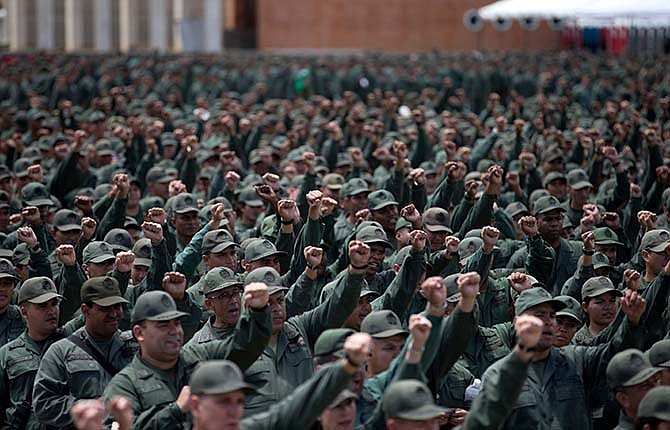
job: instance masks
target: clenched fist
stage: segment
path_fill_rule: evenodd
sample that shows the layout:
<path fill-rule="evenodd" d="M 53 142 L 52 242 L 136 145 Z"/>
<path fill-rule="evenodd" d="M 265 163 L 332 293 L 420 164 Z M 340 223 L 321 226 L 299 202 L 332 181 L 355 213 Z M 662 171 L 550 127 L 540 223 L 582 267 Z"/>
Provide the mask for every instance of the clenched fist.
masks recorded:
<path fill-rule="evenodd" d="M 254 309 L 262 309 L 268 304 L 269 300 L 269 290 L 267 285 L 263 283 L 257 282 L 248 284 L 245 288 L 244 293 L 244 300 L 245 306 Z"/>

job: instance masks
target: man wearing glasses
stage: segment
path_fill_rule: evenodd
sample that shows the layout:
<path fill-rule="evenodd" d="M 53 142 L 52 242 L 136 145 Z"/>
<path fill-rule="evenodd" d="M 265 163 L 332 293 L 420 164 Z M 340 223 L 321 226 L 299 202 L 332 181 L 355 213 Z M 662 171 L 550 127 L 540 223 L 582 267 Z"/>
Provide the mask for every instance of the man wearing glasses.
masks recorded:
<path fill-rule="evenodd" d="M 33 383 L 43 354 L 52 343 L 62 338 L 62 334 L 58 331 L 59 315 L 59 304 L 62 298 L 57 292 L 56 286 L 51 279 L 44 277 L 35 277 L 25 281 L 20 290 L 18 300 L 21 314 L 27 323 L 27 329 L 19 337 L 0 349 L 0 368 L 3 372 L 0 376 L 0 426 L 15 429 L 23 428 L 30 429 L 39 427 L 39 423 L 31 411 Z"/>

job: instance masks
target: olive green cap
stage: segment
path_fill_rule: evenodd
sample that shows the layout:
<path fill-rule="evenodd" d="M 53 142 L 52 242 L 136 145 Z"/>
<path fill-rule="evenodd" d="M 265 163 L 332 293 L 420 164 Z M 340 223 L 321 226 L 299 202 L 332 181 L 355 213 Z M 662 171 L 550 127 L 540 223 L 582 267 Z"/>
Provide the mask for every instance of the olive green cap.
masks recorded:
<path fill-rule="evenodd" d="M 133 265 L 149 267 L 151 266 L 152 252 L 152 247 L 150 239 L 146 238 L 142 238 L 137 241 L 133 246 L 132 251 L 135 255 L 135 259 Z"/>
<path fill-rule="evenodd" d="M 203 239 L 202 246 L 202 254 L 219 253 L 230 247 L 235 247 L 239 246 L 234 241 L 232 235 L 225 229 L 216 229 L 206 233 Z"/>
<path fill-rule="evenodd" d="M 11 259 L 12 262 L 15 266 L 20 265 L 24 266 L 29 264 L 30 260 L 30 252 L 26 243 L 19 243 L 14 249 Z"/>
<path fill-rule="evenodd" d="M 273 243 L 266 239 L 258 238 L 249 242 L 246 246 L 244 252 L 244 260 L 248 263 L 272 256 L 284 256 L 287 254 L 282 251 L 278 251 Z"/>
<path fill-rule="evenodd" d="M 387 236 L 385 232 L 381 227 L 373 226 L 366 226 L 359 230 L 356 234 L 356 240 L 362 241 L 364 243 L 369 245 L 370 244 L 378 243 L 384 245 L 385 247 L 392 248 L 392 246 L 388 240 Z"/>
<path fill-rule="evenodd" d="M 13 280 L 15 284 L 20 281 L 14 266 L 8 259 L 0 258 L 0 279 L 4 279 L 9 278 Z"/>
<path fill-rule="evenodd" d="M 561 206 L 560 202 L 556 197 L 552 196 L 544 196 L 539 198 L 538 198 L 534 205 L 533 215 L 538 215 L 546 213 L 557 210 L 565 213 L 565 209 Z"/>
<path fill-rule="evenodd" d="M 358 178 L 353 178 L 344 183 L 344 184 L 340 190 L 340 197 L 346 197 L 355 195 L 363 193 L 369 193 L 370 191 L 367 183 L 364 179 Z"/>
<path fill-rule="evenodd" d="M 329 173 L 323 177 L 323 184 L 327 187 L 333 190 L 339 190 L 344 186 L 345 180 L 343 176 L 339 174 L 335 173 Z"/>
<path fill-rule="evenodd" d="M 227 360 L 209 360 L 199 364 L 191 376 L 189 384 L 191 393 L 197 395 L 213 395 L 230 393 L 240 390 L 247 392 L 254 391 L 253 386 L 245 382 L 243 374 L 237 365 L 231 361 Z"/>
<path fill-rule="evenodd" d="M 638 419 L 643 418 L 653 418 L 667 422 L 670 422 L 670 386 L 660 386 L 652 389 L 648 392 L 641 401 L 638 407 L 638 411 L 637 415 Z"/>
<path fill-rule="evenodd" d="M 404 228 L 407 228 L 411 230 L 413 229 L 413 227 L 412 223 L 408 221 L 404 218 L 403 217 L 399 217 L 396 223 L 395 229 L 395 233 Z"/>
<path fill-rule="evenodd" d="M 563 173 L 559 172 L 552 171 L 547 174 L 544 178 L 543 182 L 543 187 L 545 187 L 552 182 L 556 180 L 562 180 L 562 181 L 567 183 L 567 179 L 565 175 Z"/>
<path fill-rule="evenodd" d="M 112 246 L 105 242 L 101 241 L 93 241 L 86 246 L 83 251 L 83 263 L 101 263 L 115 258 Z"/>
<path fill-rule="evenodd" d="M 565 308 L 557 312 L 556 311 L 556 316 L 566 316 L 574 318 L 577 322 L 581 324 L 582 320 L 582 309 L 580 304 L 577 300 L 570 296 L 564 295 L 556 296 L 555 299 L 560 301 L 565 304 Z"/>
<path fill-rule="evenodd" d="M 652 376 L 661 371 L 660 368 L 653 367 L 643 352 L 636 349 L 627 349 L 616 354 L 610 361 L 606 369 L 606 373 L 608 385 L 615 391 L 621 388 L 634 386 L 644 382 Z"/>
<path fill-rule="evenodd" d="M 354 330 L 345 328 L 337 328 L 335 329 L 329 329 L 324 331 L 318 338 L 314 346 L 314 356 L 322 356 L 333 355 L 342 358 L 344 357 L 344 343 L 347 337 L 356 332 Z"/>
<path fill-rule="evenodd" d="M 131 235 L 127 230 L 120 228 L 114 228 L 109 231 L 102 240 L 111 246 L 114 252 L 124 252 L 128 251 L 132 248 L 133 244 Z"/>
<path fill-rule="evenodd" d="M 361 332 L 366 333 L 377 339 L 388 338 L 397 335 L 408 335 L 409 333 L 403 329 L 400 320 L 394 312 L 389 310 L 382 310 L 380 311 L 373 311 L 364 318 L 361 324 Z"/>
<path fill-rule="evenodd" d="M 81 217 L 75 212 L 71 210 L 67 209 L 60 209 L 55 213 L 53 221 L 53 225 L 57 230 L 66 232 L 73 231 L 81 231 Z"/>
<path fill-rule="evenodd" d="M 580 169 L 573 169 L 568 173 L 567 178 L 568 185 L 575 190 L 579 190 L 585 188 L 593 188 L 593 185 L 590 183 L 588 174 L 584 170 Z"/>
<path fill-rule="evenodd" d="M 398 204 L 394 197 L 392 193 L 386 190 L 378 190 L 371 192 L 368 196 L 368 209 L 372 211 L 380 210 L 387 206 L 392 205 L 398 206 Z"/>
<path fill-rule="evenodd" d="M 202 290 L 203 294 L 207 295 L 213 292 L 236 286 L 240 288 L 243 284 L 237 277 L 233 271 L 226 267 L 217 267 L 208 271 L 203 278 L 203 285 Z"/>
<path fill-rule="evenodd" d="M 457 273 L 458 274 L 453 274 L 448 276 L 444 278 L 444 285 L 447 293 L 446 298 L 446 303 L 454 303 L 459 301 L 461 297 L 461 294 L 458 286 L 457 281 L 461 274 Z"/>
<path fill-rule="evenodd" d="M 526 206 L 526 205 L 521 202 L 510 202 L 505 208 L 505 212 L 512 217 L 519 215 L 530 215 L 530 212 Z"/>
<path fill-rule="evenodd" d="M 437 207 L 431 207 L 424 212 L 422 218 L 423 225 L 425 229 L 431 232 L 446 232 L 451 233 L 452 231 L 450 227 L 450 215 L 445 209 Z"/>
<path fill-rule="evenodd" d="M 120 291 L 118 282 L 115 278 L 108 276 L 102 276 L 89 279 L 82 284 L 80 297 L 82 303 L 92 302 L 100 306 L 110 306 L 122 303 L 128 303 L 128 301 L 124 299 Z"/>
<path fill-rule="evenodd" d="M 447 411 L 446 409 L 435 404 L 433 395 L 430 390 L 424 383 L 414 379 L 407 379 L 392 383 L 385 392 L 382 401 L 382 408 L 386 418 L 398 418 L 411 421 L 421 421 L 436 418 Z"/>
<path fill-rule="evenodd" d="M 282 285 L 282 280 L 280 274 L 274 269 L 270 267 L 262 267 L 255 269 L 248 273 L 244 281 L 245 286 L 255 282 L 263 283 L 267 285 L 269 290 L 269 295 L 282 291 L 286 291 L 289 289 Z"/>
<path fill-rule="evenodd" d="M 655 229 L 649 231 L 645 233 L 640 243 L 640 250 L 645 250 L 653 252 L 663 252 L 670 244 L 670 234 L 667 230 L 659 229 Z"/>
<path fill-rule="evenodd" d="M 175 196 L 172 203 L 172 207 L 175 213 L 180 214 L 191 212 L 199 212 L 197 205 L 197 201 L 196 197 L 192 194 L 188 193 L 183 193 Z"/>
<path fill-rule="evenodd" d="M 152 321 L 169 321 L 190 315 L 184 312 L 178 311 L 175 301 L 166 291 L 155 290 L 146 292 L 140 295 L 132 311 L 131 318 L 131 323 L 135 324 L 139 322 L 147 320 Z"/>
<path fill-rule="evenodd" d="M 34 182 L 30 182 L 22 188 L 21 195 L 22 193 L 23 200 L 27 206 L 54 206 L 54 202 L 51 200 L 51 196 L 46 186 L 40 183 Z"/>
<path fill-rule="evenodd" d="M 238 201 L 248 206 L 255 207 L 260 207 L 264 204 L 256 192 L 254 188 L 245 188 L 241 190 L 241 191 L 238 197 Z"/>
<path fill-rule="evenodd" d="M 610 263 L 608 258 L 606 254 L 598 252 L 597 252 L 592 256 L 592 260 L 593 266 L 595 270 L 606 267 L 612 269 L 613 267 Z"/>
<path fill-rule="evenodd" d="M 343 402 L 350 399 L 358 399 L 358 395 L 352 391 L 348 389 L 343 389 L 345 390 L 341 391 L 331 403 L 328 407 L 328 409 L 332 409 L 337 407 L 338 406 Z"/>
<path fill-rule="evenodd" d="M 458 248 L 459 257 L 461 262 L 464 262 L 478 250 L 483 246 L 483 240 L 479 237 L 467 237 L 460 241 Z"/>
<path fill-rule="evenodd" d="M 615 288 L 612 282 L 608 277 L 602 276 L 597 276 L 588 279 L 583 285 L 581 293 L 583 299 L 591 298 L 595 297 L 611 292 L 620 297 L 623 296 L 623 292 Z"/>
<path fill-rule="evenodd" d="M 618 241 L 618 236 L 613 230 L 608 227 L 600 227 L 593 230 L 593 233 L 596 245 L 624 245 Z"/>
<path fill-rule="evenodd" d="M 670 339 L 665 339 L 654 343 L 647 353 L 650 362 L 653 366 L 666 368 L 670 368 Z"/>
<path fill-rule="evenodd" d="M 18 302 L 20 304 L 27 302 L 38 304 L 45 303 L 55 298 L 63 299 L 63 296 L 57 293 L 56 287 L 53 281 L 46 277 L 35 277 L 27 280 L 23 283 L 19 291 Z"/>
<path fill-rule="evenodd" d="M 545 303 L 553 305 L 558 312 L 566 307 L 565 303 L 552 297 L 548 291 L 541 287 L 534 287 L 521 292 L 515 303 L 515 315 L 518 316 L 531 308 Z"/>

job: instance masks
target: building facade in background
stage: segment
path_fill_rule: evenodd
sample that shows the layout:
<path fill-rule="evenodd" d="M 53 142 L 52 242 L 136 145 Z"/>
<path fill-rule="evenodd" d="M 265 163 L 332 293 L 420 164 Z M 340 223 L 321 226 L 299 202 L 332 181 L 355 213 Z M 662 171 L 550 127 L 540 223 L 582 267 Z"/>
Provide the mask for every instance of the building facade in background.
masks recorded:
<path fill-rule="evenodd" d="M 518 22 L 487 23 L 470 21 L 470 13 L 491 0 L 199 0 L 0 0 L 0 45 L 12 51 L 42 50 L 116 52 L 145 51 L 178 52 L 216 52 L 228 48 L 249 48 L 263 50 L 376 50 L 397 51 L 460 50 L 525 50 L 552 49 L 560 47 L 560 32 L 545 21 L 524 27 Z"/>

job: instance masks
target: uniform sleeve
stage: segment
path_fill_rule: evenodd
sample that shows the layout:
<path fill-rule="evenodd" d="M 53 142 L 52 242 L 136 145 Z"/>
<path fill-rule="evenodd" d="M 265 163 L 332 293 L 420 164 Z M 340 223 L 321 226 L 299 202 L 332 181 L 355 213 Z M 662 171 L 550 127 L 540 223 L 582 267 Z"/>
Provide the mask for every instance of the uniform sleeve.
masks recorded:
<path fill-rule="evenodd" d="M 59 428 L 66 428 L 74 426 L 68 412 L 77 399 L 70 394 L 63 348 L 61 344 L 55 344 L 49 348 L 42 359 L 36 375 L 33 391 L 33 410 L 36 416 L 41 423 Z"/>
<path fill-rule="evenodd" d="M 426 272 L 425 256 L 425 252 L 417 252 L 412 249 L 409 254 L 405 259 L 398 272 L 382 296 L 374 300 L 371 305 L 373 311 L 380 310 L 392 310 L 402 321 L 413 296 L 422 274 Z"/>
<path fill-rule="evenodd" d="M 310 310 L 310 307 L 313 300 L 314 290 L 316 282 L 312 280 L 303 273 L 290 288 L 286 295 L 286 308 L 287 318 L 299 315 Z"/>
<path fill-rule="evenodd" d="M 188 245 L 181 252 L 176 255 L 173 265 L 173 270 L 181 273 L 185 275 L 189 283 L 192 283 L 193 274 L 202 259 L 202 244 L 205 234 L 211 230 L 207 224 L 203 228 L 198 231 L 192 238 Z"/>
<path fill-rule="evenodd" d="M 495 429 L 500 429 L 511 412 L 526 379 L 529 364 L 519 359 L 515 353 L 510 353 L 500 361 L 499 365 L 489 368 L 484 375 L 481 388 L 466 418 L 464 425 L 464 430 Z"/>
<path fill-rule="evenodd" d="M 100 221 L 96 231 L 96 238 L 99 240 L 103 240 L 106 234 L 111 230 L 115 228 L 123 228 L 125 220 L 126 209 L 128 201 L 128 198 L 121 198 L 117 197 L 113 201 L 111 206 Z"/>
<path fill-rule="evenodd" d="M 337 363 L 322 369 L 301 385 L 287 398 L 272 407 L 269 411 L 244 419 L 239 427 L 244 430 L 281 430 L 308 429 L 315 423 L 319 416 L 351 382 L 351 376 L 346 373 L 340 363 Z"/>
<path fill-rule="evenodd" d="M 85 281 L 85 277 L 78 264 L 71 266 L 64 266 L 58 279 L 55 280 L 59 293 L 63 295 L 65 299 L 60 306 L 60 323 L 63 324 L 69 320 L 79 308 L 81 299 L 81 287 Z"/>
<path fill-rule="evenodd" d="M 40 247 L 40 249 L 35 252 L 30 249 L 29 271 L 29 277 L 35 277 L 42 276 L 50 278 L 48 279 L 53 279 L 53 275 L 46 251 L 46 250 Z"/>

